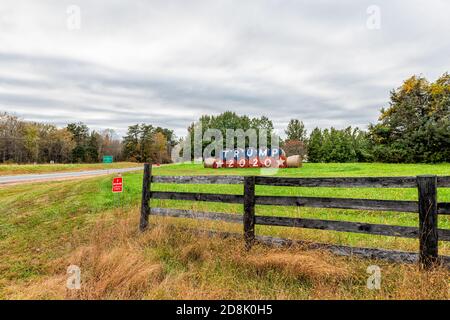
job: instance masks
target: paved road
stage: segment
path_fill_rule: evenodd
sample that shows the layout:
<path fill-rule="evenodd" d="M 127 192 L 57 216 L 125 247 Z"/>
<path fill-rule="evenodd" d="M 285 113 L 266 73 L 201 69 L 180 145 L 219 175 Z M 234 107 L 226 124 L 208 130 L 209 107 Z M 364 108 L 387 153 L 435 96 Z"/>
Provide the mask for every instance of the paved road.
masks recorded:
<path fill-rule="evenodd" d="M 94 170 L 75 172 L 61 172 L 41 174 L 30 174 L 22 175 L 4 176 L 0 176 L 0 185 L 12 184 L 16 184 L 27 183 L 37 181 L 47 181 L 69 179 L 73 179 L 92 176 L 104 175 L 129 172 L 143 170 L 143 167 L 134 167 L 130 168 L 112 169 L 98 170 Z"/>

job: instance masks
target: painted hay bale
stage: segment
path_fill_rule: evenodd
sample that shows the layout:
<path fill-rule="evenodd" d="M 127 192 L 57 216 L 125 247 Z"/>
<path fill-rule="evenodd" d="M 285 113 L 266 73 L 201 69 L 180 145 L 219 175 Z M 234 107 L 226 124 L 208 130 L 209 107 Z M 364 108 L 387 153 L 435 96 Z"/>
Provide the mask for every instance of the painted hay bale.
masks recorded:
<path fill-rule="evenodd" d="M 286 163 L 288 168 L 298 168 L 302 166 L 302 161 L 300 155 L 296 155 L 288 157 Z"/>
<path fill-rule="evenodd" d="M 225 166 L 223 167 L 228 168 L 236 168 L 237 166 L 237 161 L 233 159 L 230 159 L 225 161 Z"/>
<path fill-rule="evenodd" d="M 214 162 L 215 164 L 216 160 L 215 158 L 208 158 L 204 160 L 204 168 L 213 168 L 214 166 Z"/>
<path fill-rule="evenodd" d="M 283 155 L 281 156 L 277 159 L 276 158 L 277 166 L 275 167 L 282 168 L 287 168 L 287 160 L 286 156 Z"/>
<path fill-rule="evenodd" d="M 240 168 L 248 168 L 249 166 L 249 160 L 245 158 L 244 158 L 237 160 L 237 167 Z"/>

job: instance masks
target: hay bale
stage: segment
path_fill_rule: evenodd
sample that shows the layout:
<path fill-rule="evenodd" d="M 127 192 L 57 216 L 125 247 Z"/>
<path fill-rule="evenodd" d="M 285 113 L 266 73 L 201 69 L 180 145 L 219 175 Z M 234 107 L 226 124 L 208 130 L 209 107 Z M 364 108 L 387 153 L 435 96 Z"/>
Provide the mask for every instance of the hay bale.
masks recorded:
<path fill-rule="evenodd" d="M 295 155 L 293 156 L 289 156 L 286 161 L 288 169 L 289 168 L 298 168 L 302 166 L 302 161 L 300 155 Z"/>
<path fill-rule="evenodd" d="M 216 159 L 214 158 L 208 158 L 204 160 L 204 168 L 213 168 L 214 164 L 216 161 Z"/>

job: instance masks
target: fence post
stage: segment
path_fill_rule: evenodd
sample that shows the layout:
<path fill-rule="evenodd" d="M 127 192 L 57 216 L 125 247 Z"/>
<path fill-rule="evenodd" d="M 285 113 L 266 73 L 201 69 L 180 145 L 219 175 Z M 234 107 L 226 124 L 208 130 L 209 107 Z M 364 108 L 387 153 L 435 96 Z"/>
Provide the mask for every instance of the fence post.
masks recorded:
<path fill-rule="evenodd" d="M 244 228 L 244 234 L 245 246 L 246 250 L 250 250 L 254 242 L 255 238 L 255 176 L 249 176 L 244 178 L 244 214 L 243 218 Z"/>
<path fill-rule="evenodd" d="M 150 209 L 151 187 L 152 167 L 152 163 L 145 163 L 144 166 L 143 184 L 142 191 L 141 215 L 140 218 L 140 230 L 145 231 L 148 227 L 148 218 L 150 214 Z"/>
<path fill-rule="evenodd" d="M 419 230 L 420 252 L 420 256 L 419 261 L 422 266 L 427 269 L 431 268 L 438 258 L 438 235 L 437 230 L 438 226 L 437 203 L 437 176 L 433 175 L 426 175 L 422 176 L 417 176 L 417 180 L 419 200 Z"/>

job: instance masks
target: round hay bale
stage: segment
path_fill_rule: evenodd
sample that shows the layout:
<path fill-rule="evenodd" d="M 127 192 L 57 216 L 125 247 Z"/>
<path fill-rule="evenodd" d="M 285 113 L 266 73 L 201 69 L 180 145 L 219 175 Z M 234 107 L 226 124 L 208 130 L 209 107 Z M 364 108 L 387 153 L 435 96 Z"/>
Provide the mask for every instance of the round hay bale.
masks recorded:
<path fill-rule="evenodd" d="M 288 157 L 286 163 L 288 168 L 298 168 L 302 166 L 302 163 L 300 155 L 296 155 Z"/>
<path fill-rule="evenodd" d="M 214 164 L 216 161 L 216 159 L 214 158 L 208 158 L 204 160 L 204 168 L 213 168 Z"/>

